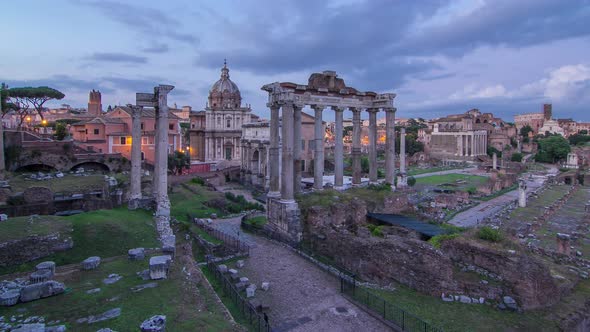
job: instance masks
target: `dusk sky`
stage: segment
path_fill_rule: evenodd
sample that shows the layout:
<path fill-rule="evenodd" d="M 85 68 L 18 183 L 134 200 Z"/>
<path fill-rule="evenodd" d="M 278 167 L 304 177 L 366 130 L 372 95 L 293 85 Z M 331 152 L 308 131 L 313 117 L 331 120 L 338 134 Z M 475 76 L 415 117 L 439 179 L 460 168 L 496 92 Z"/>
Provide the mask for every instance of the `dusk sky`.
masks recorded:
<path fill-rule="evenodd" d="M 102 92 L 103 106 L 133 103 L 137 92 L 150 92 L 155 84 L 172 84 L 177 87 L 169 97 L 169 104 L 190 105 L 197 110 L 204 108 L 209 88 L 219 77 L 223 61 L 227 58 L 231 78 L 240 88 L 244 103 L 250 103 L 255 113 L 267 118 L 266 93 L 259 89 L 264 84 L 276 81 L 288 81 L 305 84 L 311 73 L 334 69 L 347 84 L 361 90 L 396 93 L 397 118 L 418 117 L 431 118 L 478 108 L 483 112 L 491 112 L 512 122 L 515 114 L 542 111 L 542 103 L 553 103 L 554 117 L 590 121 L 590 0 L 516 0 L 428 1 L 358 0 L 306 1 L 151 1 L 18 0 L 2 2 L 0 80 L 12 87 L 48 85 L 65 93 L 66 97 L 52 106 L 64 103 L 77 107 L 86 107 L 89 91 L 96 88 Z"/>

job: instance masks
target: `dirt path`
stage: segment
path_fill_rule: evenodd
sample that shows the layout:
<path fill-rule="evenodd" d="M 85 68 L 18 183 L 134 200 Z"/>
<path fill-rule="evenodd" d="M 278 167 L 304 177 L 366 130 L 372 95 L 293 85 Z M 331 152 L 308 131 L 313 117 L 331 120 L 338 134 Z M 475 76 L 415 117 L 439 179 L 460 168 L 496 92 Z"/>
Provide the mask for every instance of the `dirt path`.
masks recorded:
<path fill-rule="evenodd" d="M 240 274 L 249 278 L 251 282 L 256 283 L 259 288 L 256 292 L 256 298 L 270 305 L 269 318 L 274 331 L 280 332 L 291 331 L 386 331 L 391 329 L 354 305 L 341 295 L 339 291 L 339 280 L 285 247 L 261 237 L 240 232 L 240 236 L 246 241 L 254 243 L 255 247 L 251 249 L 250 256 L 245 262 L 245 266 L 241 269 Z M 237 234 L 239 227 L 239 220 L 216 220 L 213 225 L 217 228 Z M 260 290 L 260 286 L 263 281 L 270 282 L 270 289 L 266 292 Z"/>

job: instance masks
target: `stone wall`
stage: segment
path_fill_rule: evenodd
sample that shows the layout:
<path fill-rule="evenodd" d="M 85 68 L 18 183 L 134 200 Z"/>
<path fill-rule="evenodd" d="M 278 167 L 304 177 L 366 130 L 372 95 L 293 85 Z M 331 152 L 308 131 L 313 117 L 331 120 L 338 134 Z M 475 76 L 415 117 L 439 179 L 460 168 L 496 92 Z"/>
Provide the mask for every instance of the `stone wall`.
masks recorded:
<path fill-rule="evenodd" d="M 56 233 L 43 236 L 32 236 L 22 239 L 0 243 L 0 267 L 16 265 L 31 261 L 48 256 L 56 252 L 71 249 L 74 243 L 70 235 L 69 234 Z"/>

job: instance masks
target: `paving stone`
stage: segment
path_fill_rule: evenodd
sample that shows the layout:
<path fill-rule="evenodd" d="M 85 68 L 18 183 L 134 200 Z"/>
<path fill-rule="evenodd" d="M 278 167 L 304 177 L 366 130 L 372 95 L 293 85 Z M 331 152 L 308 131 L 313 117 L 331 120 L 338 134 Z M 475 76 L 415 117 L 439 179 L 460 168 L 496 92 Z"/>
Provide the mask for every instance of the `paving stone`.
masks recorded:
<path fill-rule="evenodd" d="M 91 270 L 97 268 L 100 264 L 101 259 L 97 256 L 93 256 L 86 259 L 82 262 L 82 269 L 85 270 Z"/>

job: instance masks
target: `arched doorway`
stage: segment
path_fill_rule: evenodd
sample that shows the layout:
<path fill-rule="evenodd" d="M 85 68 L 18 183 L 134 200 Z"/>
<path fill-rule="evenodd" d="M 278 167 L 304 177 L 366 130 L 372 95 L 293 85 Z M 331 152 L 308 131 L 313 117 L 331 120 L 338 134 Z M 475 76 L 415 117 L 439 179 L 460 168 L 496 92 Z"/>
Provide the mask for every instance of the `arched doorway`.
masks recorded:
<path fill-rule="evenodd" d="M 252 155 L 251 163 L 250 166 L 251 166 L 250 169 L 252 170 L 252 174 L 259 174 L 259 165 L 260 155 L 258 150 L 255 150 Z"/>

